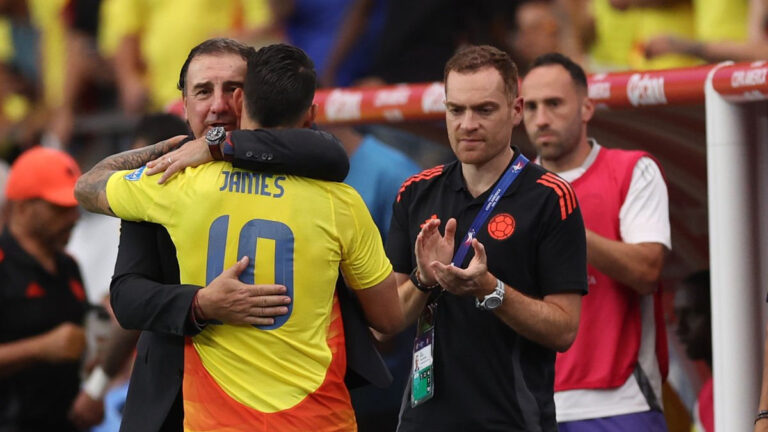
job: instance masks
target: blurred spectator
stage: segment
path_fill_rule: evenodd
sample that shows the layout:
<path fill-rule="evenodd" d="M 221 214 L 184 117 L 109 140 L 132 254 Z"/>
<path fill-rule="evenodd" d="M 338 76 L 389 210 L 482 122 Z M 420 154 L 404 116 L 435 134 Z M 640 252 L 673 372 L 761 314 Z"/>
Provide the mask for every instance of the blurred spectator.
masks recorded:
<path fill-rule="evenodd" d="M 124 405 L 127 392 L 127 377 L 122 372 L 133 354 L 139 331 L 122 329 L 111 313 L 111 324 L 107 339 L 98 354 L 95 364 L 72 406 L 70 416 L 77 426 L 84 429 L 102 423 L 120 425 L 121 415 L 108 408 Z M 92 303 L 98 304 L 100 299 L 109 296 L 109 286 L 117 255 L 120 220 L 100 214 L 86 212 L 74 232 L 68 248 L 83 266 L 83 273 Z M 131 148 L 137 149 L 177 135 L 185 135 L 189 133 L 187 126 L 179 117 L 171 114 L 153 114 L 142 117 L 135 127 Z"/>
<path fill-rule="evenodd" d="M 424 0 L 417 2 L 402 0 L 336 0 L 339 8 L 335 10 L 325 2 L 297 1 L 293 7 L 286 7 L 283 1 L 273 0 L 277 17 L 288 18 L 287 10 L 296 14 L 289 24 L 295 29 L 287 31 L 289 41 L 315 55 L 312 44 L 302 33 L 326 24 L 331 33 L 323 38 L 323 46 L 327 48 L 327 57 L 314 59 L 326 85 L 343 85 L 361 78 L 372 84 L 437 81 L 442 79 L 442 66 L 460 45 L 470 43 L 489 43 L 510 52 L 507 34 L 512 25 L 518 1 L 484 0 L 470 4 L 456 0 Z M 316 14 L 305 13 L 298 7 L 303 3 L 312 3 L 333 18 L 332 25 L 315 19 Z"/>
<path fill-rule="evenodd" d="M 707 366 L 707 373 L 711 374 L 712 362 L 710 291 L 710 277 L 708 269 L 691 274 L 683 281 L 675 294 L 674 305 L 677 322 L 677 336 L 686 348 L 686 353 L 691 360 L 700 360 L 705 362 Z M 710 375 L 702 386 L 693 411 L 694 425 L 694 431 L 701 432 L 714 432 L 713 393 L 713 381 Z"/>
<path fill-rule="evenodd" d="M 63 92 L 64 62 L 65 54 L 63 8 L 67 0 L 0 0 L 0 15 L 4 21 L 0 29 L 0 59 L 2 63 L 0 93 L 2 100 L 2 109 L 0 117 L 0 135 L 6 143 L 17 144 L 27 147 L 39 142 L 39 136 L 45 124 L 47 111 L 60 105 Z"/>
<path fill-rule="evenodd" d="M 193 47 L 211 36 L 237 33 L 242 34 L 245 29 L 257 27 L 264 24 L 268 18 L 263 0 L 166 0 L 162 1 L 142 0 L 103 0 L 101 12 L 102 21 L 99 36 L 99 45 L 104 55 L 114 61 L 115 70 L 121 103 L 125 112 L 134 114 L 143 112 L 146 108 L 161 109 L 179 99 L 177 87 L 178 73 L 186 58 L 186 54 Z"/>
<path fill-rule="evenodd" d="M 76 113 L 108 107 L 114 102 L 114 72 L 109 64 L 98 51 L 97 40 L 99 21 L 99 11 L 102 0 L 68 0 L 62 14 L 66 18 L 65 41 L 66 58 L 64 60 L 64 69 L 62 97 L 59 106 L 52 107 L 51 120 L 47 126 L 46 143 L 54 146 L 67 148 L 74 130 Z"/>
<path fill-rule="evenodd" d="M 77 202 L 74 197 L 74 185 L 80 173 L 76 162 L 63 152 L 51 149 L 35 148 L 24 153 L 13 164 L 6 186 L 6 195 L 10 208 L 7 228 L 0 237 L 0 343 L 0 431 L 74 431 L 78 430 L 66 418 L 67 411 L 79 388 L 79 362 L 85 346 L 84 332 L 81 326 L 86 308 L 86 298 L 77 264 L 63 251 L 78 215 Z"/>
<path fill-rule="evenodd" d="M 355 188 L 364 200 L 383 238 L 387 233 L 392 213 L 392 205 L 402 184 L 408 177 L 421 171 L 420 166 L 400 152 L 391 148 L 386 144 L 372 136 L 367 134 L 363 135 L 351 127 L 336 127 L 326 127 L 327 131 L 335 135 L 342 143 L 350 159 L 350 170 L 344 182 Z"/>
<path fill-rule="evenodd" d="M 370 69 L 370 64 L 383 22 L 383 15 L 386 2 L 382 0 L 359 1 L 351 0 L 269 0 L 276 27 L 282 28 L 288 42 L 303 49 L 315 63 L 317 72 L 322 84 L 326 86 L 348 86 L 356 79 L 366 75 Z M 368 18 L 363 22 L 360 18 L 363 14 Z"/>
<path fill-rule="evenodd" d="M 513 13 L 519 1 L 484 0 L 470 4 L 456 0 L 425 0 L 417 2 L 402 0 L 355 0 L 349 2 L 341 26 L 337 31 L 334 44 L 329 53 L 330 57 L 319 61 L 325 61 L 324 84 L 343 84 L 349 81 L 356 85 L 380 85 L 407 82 L 441 81 L 443 77 L 442 66 L 458 47 L 465 43 L 489 43 L 503 48 L 509 52 L 507 32 L 512 27 Z M 366 132 L 402 151 L 422 165 L 429 166 L 452 159 L 452 153 L 445 147 L 435 143 L 445 141 L 444 127 L 438 123 L 421 123 L 417 124 L 402 124 L 397 127 L 372 125 L 366 127 Z M 358 70 L 366 73 L 354 73 L 344 62 L 364 61 L 363 57 L 368 57 L 369 65 Z M 370 46 L 369 27 L 378 28 L 380 24 L 379 38 Z M 309 48 L 297 40 L 291 40 L 302 48 Z"/>
<path fill-rule="evenodd" d="M 584 56 L 587 69 L 598 72 L 627 69 L 656 69 L 696 65 L 698 60 L 690 56 L 675 54 L 668 54 L 650 59 L 645 57 L 645 46 L 648 41 L 659 35 L 672 34 L 682 37 L 694 37 L 694 18 L 690 0 L 558 0 L 561 10 L 568 13 L 561 13 L 561 25 L 564 29 L 565 39 L 570 44 L 566 49 L 576 60 Z"/>
<path fill-rule="evenodd" d="M 553 2 L 549 0 L 531 0 L 523 3 L 518 7 L 515 18 L 515 25 L 512 37 L 512 44 L 515 61 L 519 66 L 520 71 L 523 75 L 535 58 L 545 53 L 562 51 L 560 40 L 560 27 Z"/>
<path fill-rule="evenodd" d="M 768 15 L 765 0 L 728 0 L 699 0 L 694 2 L 696 21 L 696 38 L 686 38 L 673 35 L 664 35 L 651 40 L 646 47 L 646 55 L 651 58 L 670 53 L 680 53 L 698 57 L 707 62 L 717 62 L 729 60 L 744 61 L 763 60 L 768 57 L 768 37 L 765 32 Z"/>
<path fill-rule="evenodd" d="M 671 53 L 649 59 L 645 55 L 645 47 L 648 42 L 658 35 L 671 34 L 683 37 L 693 37 L 695 33 L 695 22 L 691 0 L 621 0 L 629 3 L 630 7 L 627 12 L 635 14 L 637 19 L 634 39 L 629 56 L 629 68 L 635 70 L 662 69 L 693 66 L 702 63 L 697 58 L 688 55 Z"/>

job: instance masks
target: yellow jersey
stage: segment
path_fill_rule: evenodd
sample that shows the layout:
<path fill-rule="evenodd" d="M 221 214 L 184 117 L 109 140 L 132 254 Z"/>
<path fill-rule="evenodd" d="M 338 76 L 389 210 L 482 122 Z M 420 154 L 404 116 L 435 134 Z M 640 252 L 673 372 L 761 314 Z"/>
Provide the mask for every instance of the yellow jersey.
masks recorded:
<path fill-rule="evenodd" d="M 697 58 L 683 55 L 670 54 L 651 59 L 645 58 L 645 44 L 654 37 L 670 34 L 686 38 L 694 38 L 694 20 L 693 11 L 690 4 L 682 3 L 664 7 L 638 7 L 625 10 L 619 10 L 613 7 L 608 0 L 593 0 L 591 5 L 595 23 L 595 41 L 590 51 L 590 66 L 593 71 L 600 72 L 629 69 L 642 70 L 692 66 L 702 63 Z"/>
<path fill-rule="evenodd" d="M 717 41 L 746 41 L 748 36 L 748 0 L 693 0 L 693 6 L 697 39 L 704 42 Z"/>
<path fill-rule="evenodd" d="M 351 289 L 364 289 L 378 284 L 390 274 L 392 267 L 384 252 L 380 236 L 364 203 L 356 191 L 347 185 L 292 176 L 253 173 L 237 169 L 227 162 L 212 162 L 180 173 L 164 186 L 157 185 L 158 176 L 147 176 L 140 170 L 112 174 L 107 185 L 107 197 L 112 210 L 123 219 L 156 222 L 166 227 L 177 249 L 182 283 L 204 286 L 243 256 L 250 256 L 250 264 L 241 276 L 242 282 L 284 284 L 291 299 L 288 313 L 267 327 L 209 325 L 191 341 L 185 352 L 184 402 L 186 430 L 253 430 L 256 425 L 267 430 L 293 431 L 306 430 L 356 430 L 354 415 L 343 380 L 346 365 L 343 330 L 334 291 L 339 267 Z"/>

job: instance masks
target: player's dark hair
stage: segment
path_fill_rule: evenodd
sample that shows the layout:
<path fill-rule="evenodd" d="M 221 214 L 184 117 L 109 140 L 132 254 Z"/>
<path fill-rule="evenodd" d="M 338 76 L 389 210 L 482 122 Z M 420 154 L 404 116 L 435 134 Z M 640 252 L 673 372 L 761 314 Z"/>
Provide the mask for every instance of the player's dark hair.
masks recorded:
<path fill-rule="evenodd" d="M 191 134 L 187 125 L 178 115 L 166 113 L 155 113 L 142 116 L 135 126 L 133 134 L 133 142 L 139 140 L 143 140 L 148 144 L 153 144 L 166 139 L 179 135 L 186 135 Z"/>
<path fill-rule="evenodd" d="M 316 75 L 313 62 L 303 50 L 286 44 L 273 44 L 259 49 L 248 60 L 248 65 L 244 87 L 246 113 L 262 127 L 294 126 L 312 104 L 316 87 Z"/>
<path fill-rule="evenodd" d="M 458 50 L 447 62 L 444 69 L 444 82 L 447 82 L 448 75 L 452 70 L 461 73 L 471 73 L 487 67 L 491 67 L 497 70 L 500 74 L 504 82 L 506 95 L 511 100 L 518 96 L 518 72 L 517 67 L 508 54 L 494 47 L 487 45 L 473 45 Z"/>
<path fill-rule="evenodd" d="M 186 91 L 186 79 L 189 66 L 191 62 L 196 56 L 208 54 L 235 54 L 241 56 L 245 62 L 254 51 L 253 48 L 233 39 L 225 38 L 213 38 L 204 41 L 193 48 L 190 52 L 181 70 L 177 87 L 184 95 Z"/>
<path fill-rule="evenodd" d="M 568 57 L 560 53 L 548 53 L 538 56 L 532 63 L 529 72 L 535 68 L 543 66 L 554 65 L 559 65 L 567 71 L 576 85 L 585 89 L 588 88 L 587 78 L 585 73 L 581 66 L 580 66 Z"/>

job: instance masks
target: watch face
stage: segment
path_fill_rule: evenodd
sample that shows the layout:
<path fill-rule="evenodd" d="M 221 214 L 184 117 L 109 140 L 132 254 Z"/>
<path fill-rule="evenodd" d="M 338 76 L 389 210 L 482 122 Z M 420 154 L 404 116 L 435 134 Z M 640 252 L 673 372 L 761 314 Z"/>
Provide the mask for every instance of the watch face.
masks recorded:
<path fill-rule="evenodd" d="M 221 139 L 225 136 L 226 132 L 224 128 L 220 126 L 211 129 L 206 132 L 206 140 L 209 143 L 219 143 Z"/>
<path fill-rule="evenodd" d="M 487 297 L 484 302 L 484 307 L 489 310 L 495 309 L 496 308 L 500 306 L 502 302 L 502 299 L 496 296 L 491 296 L 493 297 Z"/>

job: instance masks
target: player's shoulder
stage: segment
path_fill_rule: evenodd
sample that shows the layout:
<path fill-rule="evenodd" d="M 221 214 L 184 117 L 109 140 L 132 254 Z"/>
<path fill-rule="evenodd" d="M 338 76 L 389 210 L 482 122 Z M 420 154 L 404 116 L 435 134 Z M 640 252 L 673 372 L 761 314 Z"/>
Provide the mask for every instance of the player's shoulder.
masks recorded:
<path fill-rule="evenodd" d="M 337 199 L 348 200 L 352 198 L 359 198 L 359 194 L 356 189 L 346 183 L 291 175 L 280 175 L 286 178 L 285 187 L 297 187 L 302 188 L 303 193 L 316 196 L 326 196 L 330 198 Z"/>
<path fill-rule="evenodd" d="M 540 193 L 559 195 L 561 193 L 571 193 L 573 190 L 569 182 L 568 182 L 554 172 L 550 171 L 538 164 L 532 163 L 528 165 L 528 172 L 526 178 L 527 182 L 537 186 L 534 189 Z"/>
<path fill-rule="evenodd" d="M 614 148 L 601 147 L 600 152 L 601 152 L 600 156 L 608 162 L 608 165 L 617 169 L 630 169 L 640 162 L 654 164 L 658 164 L 658 161 L 648 152 L 641 150 L 620 149 Z"/>
<path fill-rule="evenodd" d="M 565 219 L 570 215 L 578 208 L 578 201 L 574 190 L 571 184 L 556 174 L 544 168 L 537 164 L 529 164 L 529 171 L 526 177 L 532 191 L 539 196 L 539 202 L 550 202 L 560 209 L 561 219 Z"/>
<path fill-rule="evenodd" d="M 424 190 L 444 178 L 447 174 L 455 169 L 457 162 L 453 162 L 439 165 L 424 170 L 408 177 L 401 185 L 395 201 L 399 202 L 404 194 L 409 194 Z"/>

